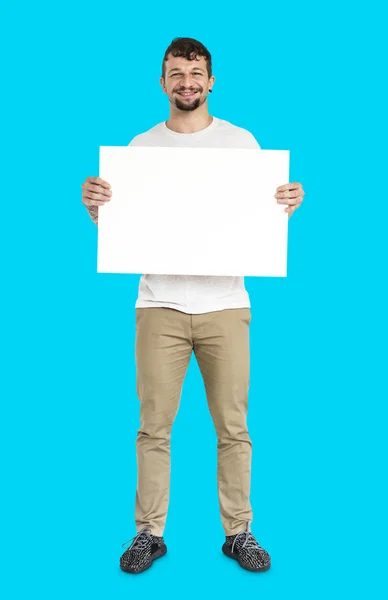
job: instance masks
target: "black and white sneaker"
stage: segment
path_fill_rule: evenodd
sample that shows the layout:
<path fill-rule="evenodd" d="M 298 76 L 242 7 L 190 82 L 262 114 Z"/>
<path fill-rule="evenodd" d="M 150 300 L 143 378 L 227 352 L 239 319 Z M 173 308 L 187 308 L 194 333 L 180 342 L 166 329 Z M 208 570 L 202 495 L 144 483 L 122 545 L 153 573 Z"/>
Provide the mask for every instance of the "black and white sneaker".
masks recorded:
<path fill-rule="evenodd" d="M 146 570 L 151 567 L 154 560 L 161 557 L 166 554 L 167 550 L 163 537 L 158 537 L 151 534 L 149 529 L 145 528 L 134 537 L 132 543 L 120 557 L 120 568 L 124 571 L 128 573 L 138 574 Z M 128 542 L 126 542 L 121 546 L 125 547 Z"/>
<path fill-rule="evenodd" d="M 271 561 L 269 553 L 261 547 L 251 532 L 244 531 L 232 536 L 227 536 L 224 544 L 222 550 L 225 555 L 238 561 L 241 567 L 250 571 L 265 571 L 269 569 L 271 565 Z"/>

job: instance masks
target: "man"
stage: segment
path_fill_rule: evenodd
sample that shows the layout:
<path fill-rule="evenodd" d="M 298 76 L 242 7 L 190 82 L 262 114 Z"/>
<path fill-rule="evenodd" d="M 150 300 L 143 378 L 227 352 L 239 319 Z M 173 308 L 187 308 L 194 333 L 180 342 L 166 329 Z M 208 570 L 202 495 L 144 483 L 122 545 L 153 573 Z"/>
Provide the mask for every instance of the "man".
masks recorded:
<path fill-rule="evenodd" d="M 250 304 L 243 277 L 206 277 L 141 275 L 136 306 L 136 347 L 137 391 L 140 402 L 140 426 L 137 439 L 138 478 L 135 513 L 137 534 L 120 559 L 121 570 L 132 573 L 139 573 L 150 567 L 155 559 L 164 555 L 167 550 L 163 537 L 169 499 L 170 469 L 170 434 L 178 408 L 183 382 L 193 350 L 205 383 L 207 400 L 218 438 L 218 488 L 221 518 L 226 537 L 222 550 L 228 556 L 238 561 L 241 567 L 253 571 L 263 571 L 270 568 L 270 556 L 258 543 L 250 529 L 252 514 L 250 498 L 251 442 L 246 424 L 250 366 L 249 342 Z M 207 97 L 216 82 L 212 72 L 211 55 L 201 43 L 191 38 L 175 38 L 167 49 L 163 61 L 160 83 L 170 102 L 170 119 L 133 138 L 131 146 L 175 146 L 261 148 L 250 132 L 209 114 Z M 111 200 L 112 194 L 109 184 L 98 177 L 88 177 L 83 185 L 83 201 L 93 221 L 98 225 L 98 207 Z M 303 200 L 304 193 L 299 183 L 280 185 L 275 194 L 277 202 L 284 204 L 290 217 Z M 171 185 L 171 193 L 180 194 L 184 203 L 184 190 L 174 188 L 173 180 L 166 175 L 166 181 L 160 185 Z"/>

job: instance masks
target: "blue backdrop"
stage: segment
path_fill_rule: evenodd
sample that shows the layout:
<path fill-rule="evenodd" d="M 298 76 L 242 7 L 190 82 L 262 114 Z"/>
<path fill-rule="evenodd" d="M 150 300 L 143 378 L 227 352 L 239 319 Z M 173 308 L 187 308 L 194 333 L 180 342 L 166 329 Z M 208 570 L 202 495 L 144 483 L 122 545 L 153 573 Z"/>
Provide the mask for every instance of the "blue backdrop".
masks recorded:
<path fill-rule="evenodd" d="M 2 2 L 1 184 L 2 260 L 2 399 L 1 590 L 4 598 L 70 598 L 180 597 L 230 598 L 253 593 L 263 598 L 387 598 L 386 445 L 387 358 L 386 249 L 386 121 L 382 3 L 325 2 L 139 3 L 111 2 Z M 139 411 L 135 385 L 135 305 L 139 276 L 96 274 L 97 230 L 81 203 L 81 184 L 86 176 L 98 174 L 99 145 L 127 145 L 133 137 L 168 117 L 168 102 L 158 85 L 164 50 L 175 36 L 195 36 L 211 49 L 217 81 L 210 99 L 210 113 L 252 131 L 263 149 L 290 149 L 291 181 L 302 181 L 306 194 L 303 206 L 289 220 L 289 263 L 287 279 L 246 279 L 252 302 L 251 346 L 252 360 L 249 424 L 253 445 L 252 501 L 254 512 L 253 532 L 272 557 L 271 571 L 251 575 L 221 554 L 223 539 L 216 488 L 216 441 L 197 364 L 191 361 L 172 438 L 172 480 L 170 510 L 165 535 L 170 554 L 138 578 L 119 572 L 120 545 L 134 535 L 133 518 L 136 471 L 135 443 Z"/>

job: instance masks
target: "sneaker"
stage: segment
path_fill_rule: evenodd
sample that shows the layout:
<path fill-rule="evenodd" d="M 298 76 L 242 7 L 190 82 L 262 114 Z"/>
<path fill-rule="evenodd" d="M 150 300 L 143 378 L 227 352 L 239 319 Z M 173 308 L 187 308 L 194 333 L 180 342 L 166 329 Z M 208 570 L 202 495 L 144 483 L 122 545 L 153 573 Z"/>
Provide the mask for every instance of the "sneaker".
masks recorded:
<path fill-rule="evenodd" d="M 166 554 L 167 550 L 163 537 L 158 537 L 151 534 L 149 529 L 145 528 L 136 535 L 133 539 L 131 546 L 127 548 L 120 558 L 120 568 L 126 572 L 136 574 L 140 573 L 151 567 L 154 560 L 161 557 Z M 125 547 L 128 542 L 125 542 L 121 547 Z"/>
<path fill-rule="evenodd" d="M 269 569 L 271 564 L 270 554 L 260 546 L 251 532 L 244 531 L 232 536 L 227 536 L 224 544 L 222 550 L 225 555 L 238 561 L 241 567 L 250 571 L 265 571 Z"/>

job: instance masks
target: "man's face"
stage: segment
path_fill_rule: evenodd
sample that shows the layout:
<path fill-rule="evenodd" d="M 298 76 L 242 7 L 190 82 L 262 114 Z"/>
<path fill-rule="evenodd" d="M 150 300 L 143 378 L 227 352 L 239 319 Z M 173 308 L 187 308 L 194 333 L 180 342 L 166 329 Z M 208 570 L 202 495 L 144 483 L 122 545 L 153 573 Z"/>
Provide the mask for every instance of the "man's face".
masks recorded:
<path fill-rule="evenodd" d="M 206 61 L 204 57 L 199 57 L 190 61 L 182 57 L 174 57 L 170 54 L 165 64 L 165 79 L 161 78 L 160 82 L 171 103 L 179 110 L 186 111 L 193 111 L 206 102 L 208 92 L 213 86 L 215 79 L 213 76 L 209 79 L 206 66 Z"/>

